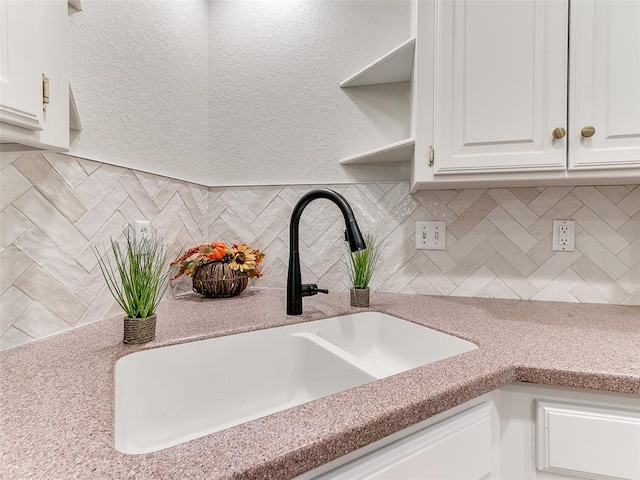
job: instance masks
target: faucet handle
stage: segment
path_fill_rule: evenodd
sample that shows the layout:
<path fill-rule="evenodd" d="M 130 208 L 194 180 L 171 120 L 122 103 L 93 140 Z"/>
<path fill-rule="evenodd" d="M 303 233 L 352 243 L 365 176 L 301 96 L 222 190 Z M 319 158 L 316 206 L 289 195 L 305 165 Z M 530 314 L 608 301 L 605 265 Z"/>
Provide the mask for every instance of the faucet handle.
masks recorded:
<path fill-rule="evenodd" d="M 326 289 L 319 289 L 317 285 L 315 284 L 302 284 L 301 287 L 301 296 L 304 297 L 316 295 L 318 293 L 323 293 L 327 294 L 330 292 Z"/>

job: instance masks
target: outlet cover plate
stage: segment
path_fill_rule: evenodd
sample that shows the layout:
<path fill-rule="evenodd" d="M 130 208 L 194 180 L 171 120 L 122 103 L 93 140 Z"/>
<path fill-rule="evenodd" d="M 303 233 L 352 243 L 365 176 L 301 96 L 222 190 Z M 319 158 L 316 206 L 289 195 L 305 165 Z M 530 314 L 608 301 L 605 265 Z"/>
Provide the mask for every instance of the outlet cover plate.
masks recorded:
<path fill-rule="evenodd" d="M 415 231 L 415 249 L 441 250 L 446 250 L 446 221 L 417 221 Z"/>
<path fill-rule="evenodd" d="M 575 251 L 575 220 L 553 220 L 552 251 Z"/>
<path fill-rule="evenodd" d="M 142 220 L 135 220 L 134 223 L 134 239 L 137 241 L 141 241 L 146 238 L 151 234 L 151 228 L 150 221 Z"/>

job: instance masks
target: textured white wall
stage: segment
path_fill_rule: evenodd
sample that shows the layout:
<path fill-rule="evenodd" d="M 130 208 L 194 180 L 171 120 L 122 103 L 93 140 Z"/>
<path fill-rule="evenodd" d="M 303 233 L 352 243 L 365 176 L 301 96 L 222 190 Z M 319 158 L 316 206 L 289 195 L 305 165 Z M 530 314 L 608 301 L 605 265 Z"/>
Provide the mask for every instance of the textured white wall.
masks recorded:
<path fill-rule="evenodd" d="M 69 50 L 70 78 L 84 129 L 72 142 L 71 153 L 82 157 L 202 183 L 202 176 L 207 174 L 207 40 L 207 0 L 93 0 L 83 3 L 83 11 L 69 16 Z"/>
<path fill-rule="evenodd" d="M 207 185 L 248 185 L 407 180 L 409 165 L 340 167 L 338 159 L 409 137 L 409 85 L 401 84 L 340 90 L 339 82 L 410 36 L 410 5 L 408 0 L 365 1 L 339 0 L 221 0 L 92 0 L 70 19 L 70 75 L 84 129 L 73 140 L 71 150 L 73 155 Z"/>
<path fill-rule="evenodd" d="M 410 134 L 409 89 L 407 84 L 365 87 L 343 91 L 337 86 L 340 82 L 409 37 L 410 31 L 410 3 L 405 1 L 299 0 L 215 1 L 209 6 L 209 105 L 210 165 L 217 167 L 206 183 L 213 185 L 327 183 L 358 181 L 408 179 L 408 173 L 398 164 L 391 167 L 370 166 L 340 167 L 338 159 L 406 138 Z"/>

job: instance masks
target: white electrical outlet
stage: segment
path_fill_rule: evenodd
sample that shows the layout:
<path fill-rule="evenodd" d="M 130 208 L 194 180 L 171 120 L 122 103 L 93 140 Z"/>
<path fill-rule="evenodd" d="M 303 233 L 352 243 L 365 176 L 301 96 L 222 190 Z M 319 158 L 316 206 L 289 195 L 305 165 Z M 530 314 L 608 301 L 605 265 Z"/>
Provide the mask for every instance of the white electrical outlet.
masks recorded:
<path fill-rule="evenodd" d="M 134 222 L 134 237 L 135 241 L 141 241 L 147 238 L 151 234 L 151 230 L 150 221 L 140 220 Z"/>
<path fill-rule="evenodd" d="M 557 251 L 575 251 L 575 220 L 554 220 L 553 223 L 552 250 Z"/>
<path fill-rule="evenodd" d="M 446 249 L 446 221 L 417 221 L 415 231 L 415 249 L 444 250 Z"/>

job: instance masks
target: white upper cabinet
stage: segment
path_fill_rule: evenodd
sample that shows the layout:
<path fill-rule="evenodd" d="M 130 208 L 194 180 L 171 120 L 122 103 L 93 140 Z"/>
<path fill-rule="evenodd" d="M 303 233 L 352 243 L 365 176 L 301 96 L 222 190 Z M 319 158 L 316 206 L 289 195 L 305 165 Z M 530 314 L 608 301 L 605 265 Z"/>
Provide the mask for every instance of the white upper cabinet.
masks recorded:
<path fill-rule="evenodd" d="M 21 144 L 33 147 L 64 151 L 68 149 L 69 139 L 69 87 L 67 41 L 67 0 L 0 0 L 0 142 Z"/>
<path fill-rule="evenodd" d="M 414 63 L 412 129 L 415 140 L 411 189 L 513 186 L 640 183 L 640 9 L 640 1 L 616 0 L 416 0 L 414 20 L 416 46 Z"/>
<path fill-rule="evenodd" d="M 435 143 L 437 157 L 434 165 L 436 174 L 519 171 L 564 170 L 566 163 L 566 138 L 554 139 L 551 132 L 556 128 L 566 129 L 567 42 L 568 6 L 566 2 L 538 0 L 485 1 L 457 0 L 442 2 L 438 36 L 439 44 L 437 55 L 435 105 L 436 122 Z"/>
<path fill-rule="evenodd" d="M 640 165 L 640 1 L 609 0 L 605 1 L 576 1 L 571 3 L 570 98 L 570 133 L 569 170 L 624 168 Z"/>
<path fill-rule="evenodd" d="M 42 91 L 41 78 L 36 60 L 38 56 L 38 3 L 29 1 L 18 1 L 0 0 L 0 29 L 1 35 L 0 54 L 0 121 L 26 128 L 32 130 L 42 130 L 42 96 L 34 95 L 38 90 Z"/>

